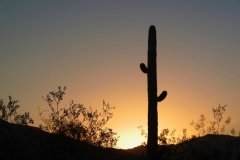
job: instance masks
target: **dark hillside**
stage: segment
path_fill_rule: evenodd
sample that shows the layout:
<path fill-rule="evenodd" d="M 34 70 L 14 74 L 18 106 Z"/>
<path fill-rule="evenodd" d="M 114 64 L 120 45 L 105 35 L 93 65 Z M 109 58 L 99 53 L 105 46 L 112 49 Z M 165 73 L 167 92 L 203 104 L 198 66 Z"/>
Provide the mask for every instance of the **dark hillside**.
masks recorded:
<path fill-rule="evenodd" d="M 235 137 L 228 135 L 216 135 L 210 134 L 205 136 L 197 138 L 192 139 L 181 144 L 179 146 L 178 152 L 183 153 L 184 153 L 184 155 L 190 159 L 204 159 L 225 160 L 240 160 L 240 137 Z"/>
<path fill-rule="evenodd" d="M 24 126 L 13 124 L 0 120 L 0 160 L 11 159 L 21 159 L 28 160 L 26 159 L 37 160 L 48 160 L 55 159 L 72 160 L 76 159 L 79 160 L 83 159 L 90 160 L 110 160 L 114 159 L 118 160 L 123 159 L 139 159 L 139 156 L 134 156 L 134 155 L 123 150 L 115 149 L 105 149 L 96 147 L 89 144 L 60 135 L 52 134 L 42 131 L 38 128 L 29 126 Z"/>
<path fill-rule="evenodd" d="M 3 160 L 21 159 L 28 160 L 50 160 L 54 159 L 67 160 L 69 159 L 74 160 L 123 160 L 142 160 L 144 155 L 146 155 L 146 147 L 140 146 L 130 149 L 125 150 L 108 148 L 109 149 L 99 148 L 91 145 L 62 135 L 52 134 L 42 131 L 38 128 L 29 126 L 25 126 L 13 124 L 0 120 L 0 159 Z M 201 160 L 240 160 L 240 137 L 236 137 L 225 135 L 208 135 L 190 140 L 178 145 L 172 145 L 165 149 L 166 153 L 164 157 L 168 159 Z M 161 145 L 159 149 L 163 148 Z"/>
<path fill-rule="evenodd" d="M 210 134 L 205 136 L 192 139 L 184 142 L 184 143 L 177 145 L 170 145 L 166 147 L 164 153 L 166 154 L 162 157 L 164 157 L 168 160 L 180 159 L 189 160 L 240 160 L 240 137 L 235 137 L 227 135 L 216 135 Z M 144 146 L 139 146 L 134 148 L 126 150 L 128 151 L 128 152 L 133 154 L 140 155 L 146 154 L 146 147 Z M 160 152 L 163 147 L 164 146 L 159 146 L 159 147 Z"/>

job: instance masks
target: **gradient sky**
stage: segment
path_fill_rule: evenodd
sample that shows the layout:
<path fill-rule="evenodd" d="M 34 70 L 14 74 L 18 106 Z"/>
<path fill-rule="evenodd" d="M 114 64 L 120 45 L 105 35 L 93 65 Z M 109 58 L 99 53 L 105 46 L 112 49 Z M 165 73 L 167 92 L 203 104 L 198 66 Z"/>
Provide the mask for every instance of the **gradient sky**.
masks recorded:
<path fill-rule="evenodd" d="M 28 0 L 0 0 L 0 74 L 1 78 L 0 89 L 0 97 L 7 104 L 9 94 L 14 99 L 19 101 L 20 108 L 19 113 L 29 111 L 35 121 L 35 125 L 39 125 L 37 106 L 42 110 L 49 109 L 46 102 L 40 97 L 47 95 L 51 91 L 57 91 L 57 86 L 67 86 L 66 94 L 60 107 L 64 107 L 71 100 L 100 111 L 102 107 L 102 99 L 116 107 L 113 111 L 113 118 L 109 121 L 107 126 L 112 128 L 120 137 L 117 147 L 128 148 L 139 145 L 144 139 L 137 128 L 140 124 L 147 130 L 147 76 L 140 71 L 139 64 L 147 61 L 147 48 L 148 30 L 150 25 L 155 25 L 157 32 L 157 52 L 158 94 L 167 89 L 168 95 L 165 100 L 158 104 L 158 115 L 159 131 L 164 128 L 175 129 L 180 133 L 183 128 L 187 128 L 190 136 L 194 131 L 189 124 L 191 120 L 198 120 L 200 114 L 204 113 L 208 121 L 213 120 L 211 109 L 219 104 L 228 106 L 224 117 L 232 116 L 232 123 L 227 129 L 228 134 L 230 128 L 240 129 L 240 121 L 239 117 L 240 109 L 240 13 L 240 0 L 223 1 L 219 0 L 210 1 L 206 0 L 196 1 L 189 0 L 157 1 L 127 0 L 115 1 L 81 1 L 75 0 L 67 1 L 59 0 L 55 1 L 51 0 L 32 1 Z"/>

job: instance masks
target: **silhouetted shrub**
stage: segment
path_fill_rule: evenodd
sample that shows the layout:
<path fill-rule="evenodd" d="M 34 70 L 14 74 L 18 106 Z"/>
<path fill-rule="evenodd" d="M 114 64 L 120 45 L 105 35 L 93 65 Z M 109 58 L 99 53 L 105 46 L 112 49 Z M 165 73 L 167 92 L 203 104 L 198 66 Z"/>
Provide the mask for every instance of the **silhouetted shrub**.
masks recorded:
<path fill-rule="evenodd" d="M 0 119 L 13 123 L 17 124 L 26 125 L 30 123 L 33 124 L 34 122 L 32 118 L 30 118 L 30 114 L 29 112 L 25 112 L 23 115 L 19 114 L 18 114 L 16 110 L 21 107 L 20 106 L 15 104 L 18 103 L 18 100 L 12 100 L 11 96 L 9 96 L 9 101 L 7 105 L 4 105 L 4 103 L 2 99 L 0 101 Z"/>
<path fill-rule="evenodd" d="M 187 129 L 183 129 L 182 132 L 183 132 L 182 135 L 178 135 L 178 136 L 175 135 L 176 131 L 176 129 L 173 129 L 171 132 L 170 130 L 166 128 L 166 129 L 161 130 L 161 131 L 158 137 L 158 144 L 161 145 L 167 145 L 178 144 L 183 142 L 189 139 L 187 136 Z M 138 126 L 138 129 L 142 130 L 141 131 L 141 135 L 145 137 L 143 138 L 147 138 L 147 133 L 143 128 L 142 126 Z M 146 146 L 147 142 L 145 140 L 144 142 L 140 143 L 144 146 Z"/>
<path fill-rule="evenodd" d="M 221 106 L 219 103 L 219 106 L 215 108 L 212 108 L 213 115 L 215 120 L 214 121 L 210 121 L 210 126 L 207 127 L 207 129 L 205 129 L 206 123 L 207 125 L 206 119 L 204 114 L 201 114 L 199 120 L 196 122 L 193 121 L 189 124 L 192 126 L 193 126 L 198 133 L 198 136 L 202 136 L 208 134 L 224 134 L 225 130 L 225 127 L 230 124 L 232 119 L 228 116 L 226 120 L 223 122 L 223 113 L 224 114 L 226 110 L 227 105 Z M 231 130 L 232 135 L 234 135 L 236 133 L 234 129 Z M 222 126 L 221 128 L 220 125 L 220 124 L 222 121 L 223 123 Z"/>
<path fill-rule="evenodd" d="M 94 112 L 90 106 L 89 109 L 85 108 L 82 104 L 75 104 L 72 99 L 69 104 L 69 108 L 63 108 L 59 109 L 59 104 L 62 99 L 65 93 L 66 87 L 64 87 L 62 91 L 59 86 L 57 92 L 52 91 L 43 99 L 47 102 L 49 107 L 50 107 L 51 111 L 47 118 L 43 117 L 43 112 L 49 111 L 48 110 L 40 112 L 39 110 L 39 115 L 43 123 L 39 125 L 40 129 L 52 133 L 61 134 L 83 141 L 85 141 L 96 146 L 107 148 L 111 148 L 115 146 L 118 140 L 118 137 L 113 137 L 117 134 L 110 128 L 104 127 L 110 118 L 114 115 L 108 111 L 116 107 L 111 107 L 103 101 L 103 107 L 102 112 L 98 113 L 97 109 Z M 52 106 L 54 101 L 56 104 L 56 109 Z"/>

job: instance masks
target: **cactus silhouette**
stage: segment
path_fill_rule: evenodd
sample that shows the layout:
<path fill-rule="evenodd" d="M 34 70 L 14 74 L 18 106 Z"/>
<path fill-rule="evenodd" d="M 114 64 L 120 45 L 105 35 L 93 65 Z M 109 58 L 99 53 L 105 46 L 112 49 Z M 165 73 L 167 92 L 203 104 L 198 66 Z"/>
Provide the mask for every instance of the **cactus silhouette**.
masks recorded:
<path fill-rule="evenodd" d="M 151 25 L 149 29 L 148 46 L 148 66 L 147 66 L 143 63 L 140 64 L 140 68 L 142 72 L 147 74 L 148 88 L 148 128 L 147 149 L 147 160 L 154 159 L 152 156 L 158 151 L 158 118 L 157 107 L 157 103 L 162 101 L 163 100 L 164 100 L 167 95 L 167 91 L 163 91 L 158 97 L 157 94 L 157 68 L 156 59 L 157 55 L 156 48 L 157 44 L 156 35 L 156 31 L 155 26 Z"/>

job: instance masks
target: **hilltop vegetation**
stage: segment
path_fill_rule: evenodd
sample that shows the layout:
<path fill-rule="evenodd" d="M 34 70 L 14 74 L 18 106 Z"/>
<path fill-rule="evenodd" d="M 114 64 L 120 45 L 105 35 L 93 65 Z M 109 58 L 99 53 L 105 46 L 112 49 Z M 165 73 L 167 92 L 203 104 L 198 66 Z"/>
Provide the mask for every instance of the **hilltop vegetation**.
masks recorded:
<path fill-rule="evenodd" d="M 51 110 L 47 117 L 43 115 L 44 112 L 48 112 L 47 110 L 42 112 L 39 111 L 39 115 L 43 123 L 38 126 L 44 131 L 52 133 L 61 134 L 82 141 L 88 142 L 88 143 L 98 147 L 108 148 L 112 148 L 117 145 L 118 137 L 115 137 L 116 133 L 110 128 L 104 127 L 110 118 L 111 119 L 114 115 L 109 111 L 115 108 L 111 106 L 103 101 L 103 105 L 102 112 L 98 112 L 97 110 L 93 111 L 91 107 L 88 109 L 81 104 L 75 104 L 73 100 L 70 101 L 68 108 L 59 108 L 60 103 L 66 90 L 65 86 L 62 91 L 61 87 L 59 87 L 57 92 L 51 91 L 44 99 L 48 105 Z M 55 102 L 55 108 L 53 103 L 53 102 Z"/>
<path fill-rule="evenodd" d="M 18 101 L 19 100 L 12 100 L 12 98 L 13 97 L 9 96 L 9 101 L 7 105 L 6 106 L 1 98 L 0 103 L 0 119 L 2 119 L 2 120 L 17 124 L 25 125 L 29 124 L 33 124 L 34 122 L 34 120 L 30 117 L 30 113 L 28 112 L 26 112 L 23 114 L 22 115 L 17 113 L 17 109 L 21 106 L 17 105 Z"/>

